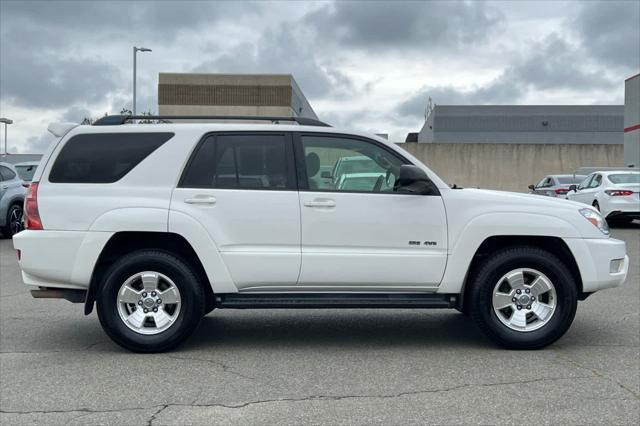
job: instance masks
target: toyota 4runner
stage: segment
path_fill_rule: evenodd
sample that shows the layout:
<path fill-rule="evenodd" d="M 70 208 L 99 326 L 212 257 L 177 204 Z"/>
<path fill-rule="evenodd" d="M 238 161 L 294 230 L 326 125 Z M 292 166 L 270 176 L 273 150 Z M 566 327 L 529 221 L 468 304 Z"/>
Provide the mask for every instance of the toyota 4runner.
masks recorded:
<path fill-rule="evenodd" d="M 230 308 L 454 308 L 470 316 L 485 334 L 502 346 L 513 348 L 540 348 L 560 338 L 573 322 L 578 302 L 598 290 L 617 286 L 625 280 L 629 263 L 624 242 L 610 238 L 606 222 L 594 208 L 566 200 L 487 190 L 451 188 L 425 165 L 398 146 L 373 135 L 334 129 L 319 121 L 301 118 L 253 117 L 254 123 L 203 123 L 125 124 L 137 117 L 109 115 L 90 126 L 57 123 L 48 128 L 58 139 L 48 149 L 35 173 L 25 200 L 25 230 L 13 238 L 24 280 L 35 298 L 62 298 L 84 304 L 85 315 L 91 313 L 95 304 L 104 331 L 119 345 L 137 352 L 167 351 L 186 339 L 210 310 Z M 366 158 L 358 172 L 372 178 L 350 186 L 338 186 L 339 178 L 330 174 L 349 157 Z"/>

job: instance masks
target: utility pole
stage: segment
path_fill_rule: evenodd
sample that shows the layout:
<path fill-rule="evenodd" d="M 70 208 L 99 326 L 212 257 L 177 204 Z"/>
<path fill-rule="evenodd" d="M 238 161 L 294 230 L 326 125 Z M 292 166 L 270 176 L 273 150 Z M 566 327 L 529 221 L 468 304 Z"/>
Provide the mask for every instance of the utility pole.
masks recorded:
<path fill-rule="evenodd" d="M 6 157 L 8 154 L 7 130 L 8 125 L 13 124 L 13 120 L 6 118 L 0 118 L 0 123 L 4 123 L 4 156 Z"/>
<path fill-rule="evenodd" d="M 136 59 L 138 51 L 143 52 L 150 52 L 153 50 L 146 48 L 133 46 L 133 96 L 132 115 L 135 116 L 136 114 L 136 81 L 137 63 Z"/>

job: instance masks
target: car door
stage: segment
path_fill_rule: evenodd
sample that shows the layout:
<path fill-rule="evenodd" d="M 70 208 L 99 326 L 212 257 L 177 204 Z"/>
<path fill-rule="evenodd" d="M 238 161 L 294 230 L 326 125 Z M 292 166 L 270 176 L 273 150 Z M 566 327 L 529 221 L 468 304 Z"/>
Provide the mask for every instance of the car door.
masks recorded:
<path fill-rule="evenodd" d="M 300 252 L 300 214 L 291 135 L 270 132 L 256 133 L 235 132 L 212 134 L 203 139 L 193 153 L 179 184 L 172 196 L 171 211 L 185 213 L 200 223 L 215 243 L 236 287 L 241 290 L 274 286 L 295 286 L 299 275 L 301 257 Z"/>
<path fill-rule="evenodd" d="M 299 177 L 302 230 L 302 264 L 299 282 L 300 288 L 317 291 L 404 291 L 437 286 L 442 278 L 446 264 L 447 234 L 445 210 L 440 196 L 395 193 L 394 186 L 401 165 L 410 163 L 391 149 L 376 141 L 358 137 L 315 133 L 294 135 Z M 351 181 L 358 183 L 346 186 L 334 183 L 333 178 L 317 179 L 324 170 L 334 170 L 337 163 L 346 164 L 352 161 L 359 166 L 352 171 L 342 171 L 339 182 Z"/>
<path fill-rule="evenodd" d="M 602 180 L 602 175 L 598 174 L 593 174 L 592 178 L 588 182 L 586 187 L 580 190 L 578 194 L 581 202 L 591 205 L 595 199 L 598 189 L 601 184 Z"/>
<path fill-rule="evenodd" d="M 591 174 L 584 179 L 577 187 L 577 191 L 568 193 L 568 199 L 579 202 L 585 203 L 588 197 L 587 191 L 590 184 L 595 175 Z"/>

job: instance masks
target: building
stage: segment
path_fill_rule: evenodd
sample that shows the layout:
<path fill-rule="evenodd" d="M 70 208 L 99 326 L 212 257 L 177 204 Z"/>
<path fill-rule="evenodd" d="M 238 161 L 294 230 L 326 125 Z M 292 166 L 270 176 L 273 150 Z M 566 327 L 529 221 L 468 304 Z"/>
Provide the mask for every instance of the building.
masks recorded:
<path fill-rule="evenodd" d="M 293 77 L 289 74 L 252 75 L 246 74 L 206 74 L 160 73 L 158 88 L 158 110 L 160 115 L 226 115 L 303 117 L 317 119 L 317 116 Z"/>
<path fill-rule="evenodd" d="M 629 166 L 640 167 L 640 73 L 625 80 L 625 95 L 624 118 L 624 163 Z"/>
<path fill-rule="evenodd" d="M 431 111 L 418 135 L 418 143 L 482 143 L 511 144 L 623 144 L 624 107 L 615 105 L 565 106 L 474 105 L 470 106 L 452 105 L 436 105 Z"/>
<path fill-rule="evenodd" d="M 42 154 L 24 154 L 12 153 L 4 154 L 4 153 L 0 155 L 0 162 L 4 162 L 14 164 L 25 162 L 40 161 Z"/>

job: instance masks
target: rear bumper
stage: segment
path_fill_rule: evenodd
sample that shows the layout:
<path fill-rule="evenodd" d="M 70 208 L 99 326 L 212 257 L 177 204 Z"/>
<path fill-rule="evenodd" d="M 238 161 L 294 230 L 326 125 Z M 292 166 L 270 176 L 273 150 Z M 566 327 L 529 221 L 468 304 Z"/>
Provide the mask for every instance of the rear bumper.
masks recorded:
<path fill-rule="evenodd" d="M 606 219 L 610 220 L 621 219 L 626 219 L 630 220 L 635 219 L 640 219 L 640 211 L 613 211 L 607 215 Z"/>
<path fill-rule="evenodd" d="M 70 289 L 86 289 L 89 285 L 94 267 L 103 248 L 113 234 L 112 232 L 51 231 L 39 230 L 25 230 L 13 236 L 13 244 L 15 249 L 20 251 L 20 257 L 19 264 L 21 268 L 23 280 L 26 285 L 40 287 Z"/>
<path fill-rule="evenodd" d="M 617 287 L 625 281 L 628 272 L 629 262 L 629 258 L 626 253 L 626 247 L 625 242 L 613 238 L 591 239 L 566 238 L 565 242 L 573 254 L 581 274 L 583 285 L 583 292 L 588 293 L 607 288 Z"/>

